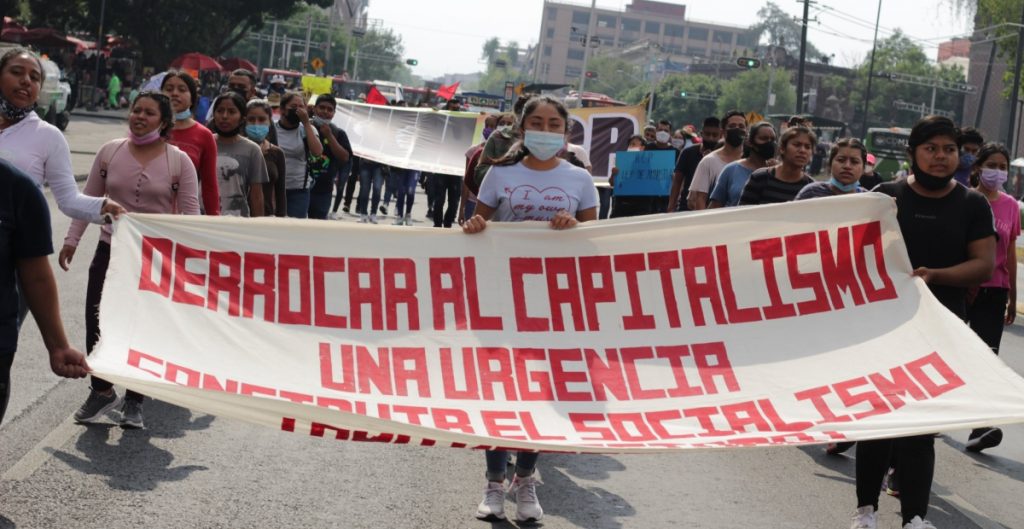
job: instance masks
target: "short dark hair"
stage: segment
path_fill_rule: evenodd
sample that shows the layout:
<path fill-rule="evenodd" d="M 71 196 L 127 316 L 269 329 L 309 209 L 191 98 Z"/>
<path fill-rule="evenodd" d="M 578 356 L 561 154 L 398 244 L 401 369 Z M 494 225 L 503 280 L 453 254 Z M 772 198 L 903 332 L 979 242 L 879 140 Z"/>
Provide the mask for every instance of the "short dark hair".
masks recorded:
<path fill-rule="evenodd" d="M 702 128 L 721 128 L 722 121 L 717 117 L 711 116 L 704 119 L 702 124 Z"/>
<path fill-rule="evenodd" d="M 738 116 L 743 118 L 746 124 L 746 116 L 744 113 L 737 110 L 730 110 L 725 113 L 720 122 L 723 127 L 731 117 Z"/>
<path fill-rule="evenodd" d="M 255 73 L 245 68 L 239 68 L 232 71 L 229 77 L 234 76 L 242 76 L 246 77 L 250 80 L 253 87 L 255 87 L 257 83 L 257 78 Z"/>
<path fill-rule="evenodd" d="M 190 94 L 191 101 L 190 110 L 194 111 L 196 106 L 198 103 L 198 83 L 189 73 L 181 70 L 169 70 L 166 74 L 161 82 L 160 90 L 162 91 L 169 80 L 177 78 L 183 81 L 186 85 Z"/>
<path fill-rule="evenodd" d="M 283 112 L 286 105 L 292 100 L 296 98 L 302 100 L 302 93 L 295 91 L 286 91 L 281 97 L 279 103 L 279 107 Z"/>
<path fill-rule="evenodd" d="M 329 103 L 333 108 L 337 108 L 337 102 L 334 96 L 330 94 L 320 94 L 315 101 L 314 106 L 318 106 L 320 103 L 325 102 Z"/>
<path fill-rule="evenodd" d="M 907 148 L 909 153 L 913 153 L 917 146 L 921 145 L 933 138 L 940 136 L 945 136 L 957 141 L 960 139 L 960 131 L 952 120 L 946 117 L 934 115 L 930 115 L 921 119 L 914 125 L 908 138 Z"/>
<path fill-rule="evenodd" d="M 792 126 L 782 133 L 779 140 L 779 145 L 783 150 L 786 146 L 795 136 L 803 134 L 809 137 L 812 148 L 817 144 L 817 136 L 812 130 L 805 126 L 801 125 L 795 125 L 797 126 Z"/>
<path fill-rule="evenodd" d="M 867 163 L 867 150 L 863 143 L 858 138 L 842 138 L 833 145 L 830 151 L 828 161 L 830 167 L 834 159 L 838 155 L 840 148 L 854 148 L 860 150 L 860 157 L 862 161 L 862 165 Z"/>
<path fill-rule="evenodd" d="M 673 129 L 672 124 L 669 120 L 665 119 L 661 119 L 663 120 L 659 120 L 657 124 L 659 125 L 663 125 L 667 126 L 671 131 Z"/>
<path fill-rule="evenodd" d="M 981 146 L 985 144 L 982 134 L 976 129 L 972 127 L 964 127 L 961 131 L 957 141 L 958 147 L 962 147 L 966 144 L 971 143 Z"/>

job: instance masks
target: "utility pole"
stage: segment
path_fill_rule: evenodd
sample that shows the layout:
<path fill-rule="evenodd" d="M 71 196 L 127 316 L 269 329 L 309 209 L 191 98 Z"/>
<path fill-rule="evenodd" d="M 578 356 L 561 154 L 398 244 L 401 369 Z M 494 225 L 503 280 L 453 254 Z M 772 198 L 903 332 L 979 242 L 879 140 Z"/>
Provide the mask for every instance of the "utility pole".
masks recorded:
<path fill-rule="evenodd" d="M 796 114 L 801 114 L 803 111 L 803 101 L 804 79 L 806 55 L 807 35 L 807 28 L 808 24 L 810 0 L 803 0 L 804 5 L 803 16 L 798 74 L 797 89 Z"/>
<path fill-rule="evenodd" d="M 273 24 L 273 30 L 270 49 L 270 56 L 268 61 L 268 65 L 272 68 L 274 67 L 274 63 L 276 44 L 276 40 L 278 25 L 276 19 Z"/>
<path fill-rule="evenodd" d="M 1020 71 L 1024 54 L 1024 7 L 1022 7 L 1021 20 L 1021 26 L 1018 27 L 1018 36 L 1016 60 L 1013 88 L 1011 94 L 1011 110 L 1008 131 L 1007 147 L 1009 148 L 1012 160 L 1016 157 L 1017 149 L 1017 144 L 1015 136 L 1018 105 L 1017 100 L 1019 99 L 1021 78 Z"/>
<path fill-rule="evenodd" d="M 311 35 L 312 25 L 312 14 L 308 15 L 304 54 L 303 57 L 302 66 L 304 73 L 308 71 L 309 55 Z"/>
<path fill-rule="evenodd" d="M 991 75 L 992 67 L 995 57 L 997 46 L 997 41 L 993 39 L 991 40 L 988 61 L 986 67 L 986 71 L 980 95 L 977 109 L 974 121 L 974 127 L 976 128 L 980 127 L 980 123 L 984 108 Z"/>
<path fill-rule="evenodd" d="M 872 84 L 874 76 L 875 55 L 877 44 L 878 33 L 882 0 L 878 0 L 878 5 L 876 17 L 875 34 L 874 32 L 873 44 L 869 66 L 869 70 L 862 117 L 862 128 L 861 133 L 865 138 L 867 134 L 869 107 Z"/>
<path fill-rule="evenodd" d="M 590 45 L 595 26 L 596 26 L 596 16 L 595 12 L 596 4 L 596 0 L 592 0 L 592 4 L 589 13 L 587 31 L 583 42 L 584 48 L 584 52 L 579 91 L 581 95 L 584 90 L 585 86 L 587 66 L 590 53 Z"/>

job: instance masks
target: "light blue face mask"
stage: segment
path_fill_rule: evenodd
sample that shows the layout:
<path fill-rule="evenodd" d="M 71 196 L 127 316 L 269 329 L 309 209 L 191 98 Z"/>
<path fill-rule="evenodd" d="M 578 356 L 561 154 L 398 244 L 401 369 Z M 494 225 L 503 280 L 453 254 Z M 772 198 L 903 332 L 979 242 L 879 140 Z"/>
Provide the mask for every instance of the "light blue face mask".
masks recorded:
<path fill-rule="evenodd" d="M 524 145 L 529 151 L 531 156 L 540 161 L 546 161 L 556 156 L 565 146 L 565 135 L 562 133 L 555 133 L 527 130 L 524 135 Z"/>
<path fill-rule="evenodd" d="M 189 108 L 181 112 L 175 113 L 174 117 L 175 121 L 181 121 L 186 120 L 192 117 L 192 112 Z"/>
<path fill-rule="evenodd" d="M 246 136 L 253 141 L 258 143 L 263 141 L 269 132 L 269 125 L 265 124 L 248 124 L 245 128 Z"/>
<path fill-rule="evenodd" d="M 855 191 L 859 186 L 859 181 L 856 181 L 849 184 L 844 184 L 839 181 L 833 176 L 830 180 L 829 184 L 838 189 L 844 193 L 849 193 Z"/>

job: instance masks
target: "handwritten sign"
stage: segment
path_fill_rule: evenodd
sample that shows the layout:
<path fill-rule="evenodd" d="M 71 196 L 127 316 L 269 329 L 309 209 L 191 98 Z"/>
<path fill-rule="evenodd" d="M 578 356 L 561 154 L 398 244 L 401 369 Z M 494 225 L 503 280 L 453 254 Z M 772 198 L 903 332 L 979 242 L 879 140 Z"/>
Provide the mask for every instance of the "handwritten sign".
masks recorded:
<path fill-rule="evenodd" d="M 618 173 L 614 181 L 614 191 L 617 196 L 667 196 L 670 191 L 675 163 L 674 151 L 626 151 L 616 153 L 616 164 L 618 168 Z"/>

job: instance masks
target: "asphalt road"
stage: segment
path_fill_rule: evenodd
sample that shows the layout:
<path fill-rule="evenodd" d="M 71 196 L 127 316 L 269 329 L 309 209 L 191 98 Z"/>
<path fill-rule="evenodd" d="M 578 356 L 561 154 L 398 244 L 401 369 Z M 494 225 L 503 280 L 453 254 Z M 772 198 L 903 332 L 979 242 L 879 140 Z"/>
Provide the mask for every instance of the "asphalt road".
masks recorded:
<path fill-rule="evenodd" d="M 69 417 L 87 396 L 87 382 L 60 380 L 50 373 L 37 328 L 30 322 L 24 327 L 13 375 L 14 391 L 6 420 L 0 427 L 0 528 L 231 527 L 429 527 L 514 527 L 512 523 L 488 524 L 472 518 L 483 487 L 484 455 L 468 450 L 338 442 L 279 432 L 151 401 L 146 402 L 147 430 L 126 432 L 113 425 L 78 426 Z M 543 528 L 846 528 L 855 505 L 853 457 L 826 457 L 820 447 L 803 448 L 739 449 L 650 456 L 542 455 L 539 466 L 544 483 L 538 491 L 546 512 Z M 962 451 L 967 432 L 948 432 L 936 441 L 938 460 L 930 518 L 939 529 L 1024 528 L 1024 425 L 1007 427 L 1004 445 L 977 456 Z M 67 330 L 73 343 L 84 345 L 84 300 L 87 269 L 96 240 L 96 229 L 89 230 L 70 272 L 56 271 Z M 75 118 L 67 133 L 74 152 L 87 152 L 123 132 L 123 122 Z M 1013 325 L 1005 333 L 1002 357 L 1019 373 L 1024 373 L 1024 325 Z M 882 495 L 880 528 L 899 528 L 898 502 Z M 69 221 L 52 206 L 55 246 L 61 242 Z M 74 160 L 77 171 L 87 172 L 92 157 L 83 153 Z M 422 193 L 413 217 L 422 220 L 425 209 Z"/>

